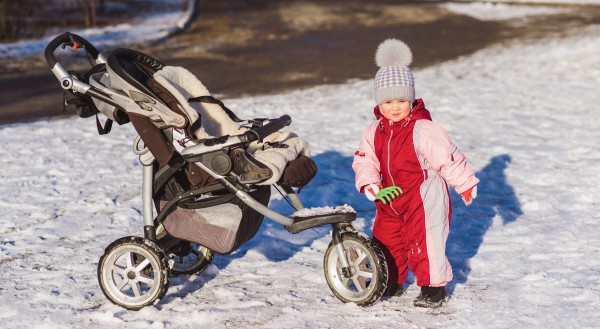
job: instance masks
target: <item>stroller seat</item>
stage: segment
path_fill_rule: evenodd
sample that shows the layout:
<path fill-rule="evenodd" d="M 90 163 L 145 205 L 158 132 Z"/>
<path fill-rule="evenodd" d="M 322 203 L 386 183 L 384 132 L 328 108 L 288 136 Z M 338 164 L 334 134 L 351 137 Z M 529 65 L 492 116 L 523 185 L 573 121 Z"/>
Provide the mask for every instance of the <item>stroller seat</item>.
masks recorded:
<path fill-rule="evenodd" d="M 182 67 L 165 66 L 156 59 L 134 50 L 121 48 L 115 50 L 108 58 L 106 71 L 95 74 L 90 77 L 90 85 L 120 90 L 135 103 L 125 104 L 124 109 L 141 138 L 159 163 L 164 166 L 172 157 L 174 152 L 181 154 L 188 147 L 197 145 L 202 141 L 244 133 L 252 127 L 252 122 L 241 120 L 220 102 L 210 95 L 208 90 L 193 73 Z M 271 185 L 279 181 L 289 163 L 300 158 L 302 163 L 308 163 L 308 167 L 313 167 L 306 159 L 310 152 L 308 144 L 292 132 L 277 132 L 260 141 L 252 142 L 243 153 L 236 149 L 234 153 L 238 170 L 243 170 L 239 177 L 243 183 Z M 115 109 L 102 101 L 94 100 L 98 109 L 110 118 Z M 306 169 L 313 172 L 316 167 Z"/>
<path fill-rule="evenodd" d="M 200 128 L 192 133 L 199 139 L 212 139 L 220 136 L 237 135 L 250 129 L 248 123 L 240 120 L 230 111 L 226 110 L 219 102 L 214 100 L 204 85 L 190 72 L 186 68 L 166 66 L 152 75 L 155 81 L 177 99 L 182 106 L 185 113 L 193 113 L 189 116 L 195 119 L 199 114 Z M 236 152 L 236 163 L 249 168 L 242 173 L 241 178 L 243 182 L 264 185 L 271 185 L 277 183 L 282 176 L 287 164 L 301 156 L 308 156 L 310 151 L 307 143 L 292 132 L 278 132 L 267 136 L 264 140 L 251 143 L 245 152 Z M 178 146 L 183 143 L 183 139 L 179 139 L 175 147 L 180 152 L 184 150 Z"/>
<path fill-rule="evenodd" d="M 294 133 L 286 132 L 276 132 L 245 147 L 225 148 L 221 142 L 229 136 L 240 135 L 260 124 L 263 120 L 245 121 L 240 119 L 221 102 L 215 99 L 197 77 L 185 68 L 168 66 L 147 55 L 131 49 L 115 49 L 107 60 L 106 70 L 91 75 L 89 81 L 92 86 L 112 93 L 113 98 L 118 99 L 148 151 L 151 161 L 156 160 L 153 200 L 158 214 L 157 219 L 171 236 L 196 242 L 220 253 L 229 253 L 254 236 L 260 227 L 264 216 L 252 209 L 226 190 L 200 166 L 205 166 L 219 175 L 236 177 L 238 184 L 249 184 L 248 194 L 262 205 L 267 206 L 270 198 L 270 186 L 277 182 L 299 187 L 306 185 L 316 173 L 316 165 L 310 160 L 308 144 Z M 116 111 L 110 104 L 94 99 L 97 109 L 109 117 Z"/>

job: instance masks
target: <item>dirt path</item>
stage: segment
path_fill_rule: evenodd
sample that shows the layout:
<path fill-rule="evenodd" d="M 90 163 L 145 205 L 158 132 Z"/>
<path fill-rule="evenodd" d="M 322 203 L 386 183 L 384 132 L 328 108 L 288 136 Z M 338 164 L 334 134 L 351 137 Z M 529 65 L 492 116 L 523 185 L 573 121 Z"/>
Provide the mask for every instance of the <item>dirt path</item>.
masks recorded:
<path fill-rule="evenodd" d="M 244 95 L 274 93 L 328 83 L 342 83 L 350 79 L 371 79 L 376 71 L 373 58 L 376 46 L 384 39 L 390 37 L 400 38 L 410 45 L 415 56 L 413 68 L 419 68 L 465 55 L 493 44 L 549 36 L 559 36 L 574 28 L 600 23 L 600 7 L 575 7 L 562 14 L 503 21 L 482 21 L 447 11 L 437 3 L 402 3 L 380 0 L 366 2 L 357 0 L 269 1 L 245 0 L 219 1 L 203 1 L 196 22 L 189 31 L 156 45 L 136 48 L 170 65 L 184 66 L 198 76 L 213 94 L 226 98 Z M 27 121 L 72 114 L 62 112 L 62 93 L 57 82 L 40 58 L 23 59 L 18 73 L 3 74 L 0 78 L 0 124 Z M 8 64 L 0 61 L 0 69 Z"/>

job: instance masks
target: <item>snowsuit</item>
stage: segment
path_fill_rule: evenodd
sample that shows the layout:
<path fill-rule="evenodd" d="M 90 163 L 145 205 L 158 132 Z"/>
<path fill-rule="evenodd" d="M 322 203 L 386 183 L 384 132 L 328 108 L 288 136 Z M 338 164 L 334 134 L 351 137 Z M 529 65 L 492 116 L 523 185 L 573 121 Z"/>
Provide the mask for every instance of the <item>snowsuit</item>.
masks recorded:
<path fill-rule="evenodd" d="M 479 181 L 467 163 L 466 158 L 451 141 L 443 128 L 431 121 L 431 117 L 422 100 L 418 98 L 410 115 L 402 121 L 394 123 L 383 118 L 378 106 L 374 110 L 377 120 L 365 129 L 357 152 L 354 157 L 353 166 L 356 176 L 356 186 L 360 193 L 367 184 L 382 182 L 383 187 L 398 186 L 403 190 L 403 194 L 387 203 L 376 202 L 376 216 L 373 229 L 373 237 L 385 246 L 389 272 L 389 282 L 403 284 L 406 278 L 408 267 L 416 274 L 418 286 L 445 286 L 452 278 L 452 270 L 445 253 L 451 215 L 451 207 L 448 184 L 454 187 L 459 194 L 476 185 Z"/>

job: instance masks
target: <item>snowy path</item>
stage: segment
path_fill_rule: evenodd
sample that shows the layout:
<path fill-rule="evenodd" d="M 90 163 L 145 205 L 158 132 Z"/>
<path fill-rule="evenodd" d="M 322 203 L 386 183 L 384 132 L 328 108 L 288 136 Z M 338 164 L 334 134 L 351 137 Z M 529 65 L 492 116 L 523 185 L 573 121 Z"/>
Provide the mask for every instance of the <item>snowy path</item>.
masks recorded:
<path fill-rule="evenodd" d="M 595 162 L 600 160 L 600 56 L 600 28 L 594 27 L 561 40 L 541 40 L 535 44 L 491 48 L 467 57 L 415 72 L 418 96 L 423 97 L 435 120 L 443 125 L 466 154 L 481 180 L 480 195 L 473 206 L 466 209 L 454 194 L 454 215 L 448 249 L 455 273 L 449 304 L 438 312 L 413 308 L 412 302 L 418 291 L 412 283 L 405 297 L 383 300 L 369 308 L 341 304 L 329 291 L 323 276 L 322 259 L 330 237 L 325 227 L 290 236 L 280 225 L 266 220 L 257 236 L 231 256 L 218 256 L 206 272 L 199 276 L 173 277 L 166 297 L 155 306 L 132 313 L 108 303 L 97 286 L 96 271 L 97 261 L 107 244 L 124 235 L 141 235 L 140 208 L 141 167 L 129 149 L 134 135 L 132 127 L 115 127 L 109 136 L 97 136 L 94 119 L 74 119 L 0 126 L 0 210 L 0 328 L 42 327 L 47 328 L 226 328 L 395 328 L 399 327 L 492 328 L 590 328 L 600 324 L 600 214 L 600 166 Z M 226 100 L 227 105 L 241 117 L 291 115 L 294 121 L 291 128 L 310 142 L 320 175 L 300 195 L 308 206 L 349 204 L 359 211 L 358 227 L 369 234 L 374 213 L 371 205 L 354 191 L 350 163 L 362 129 L 372 118 L 371 81 L 359 81 L 337 86 L 325 86 L 279 95 Z M 272 199 L 271 207 L 290 213 L 281 200 Z"/>

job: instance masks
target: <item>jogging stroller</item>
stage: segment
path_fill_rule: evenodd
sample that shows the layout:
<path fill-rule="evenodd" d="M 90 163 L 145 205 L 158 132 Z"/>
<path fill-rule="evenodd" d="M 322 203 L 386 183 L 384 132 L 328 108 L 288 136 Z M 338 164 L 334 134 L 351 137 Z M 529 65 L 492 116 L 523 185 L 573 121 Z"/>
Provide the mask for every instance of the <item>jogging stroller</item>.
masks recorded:
<path fill-rule="evenodd" d="M 121 48 L 113 51 L 107 59 L 84 38 L 67 32 L 54 38 L 45 49 L 46 61 L 63 88 L 65 106 L 75 109 L 80 117 L 95 117 L 100 135 L 110 133 L 113 121 L 120 125 L 131 123 L 138 134 L 133 143 L 133 152 L 138 156 L 143 168 L 142 189 L 143 237 L 131 236 L 119 238 L 108 246 L 99 261 L 97 274 L 101 290 L 111 302 L 131 310 L 138 310 L 159 300 L 167 293 L 171 275 L 201 273 L 211 263 L 214 253 L 229 254 L 254 237 L 265 217 L 282 224 L 292 235 L 320 225 L 332 225 L 332 238 L 324 257 L 325 278 L 334 295 L 342 301 L 365 306 L 376 302 L 386 289 L 387 267 L 382 250 L 365 235 L 355 230 L 351 223 L 357 216 L 350 206 L 324 207 L 305 209 L 298 196 L 299 191 L 316 175 L 316 165 L 307 155 L 307 144 L 294 134 L 279 131 L 292 123 L 288 114 L 275 119 L 240 119 L 221 102 L 213 97 L 193 74 L 183 68 L 166 66 L 150 56 L 134 50 Z M 82 49 L 95 61 L 91 69 L 83 74 L 64 68 L 54 54 L 59 45 L 63 48 Z M 278 188 L 295 209 L 293 215 L 285 216 L 268 208 L 272 185 Z M 105 124 L 99 123 L 99 113 L 108 118 Z"/>

